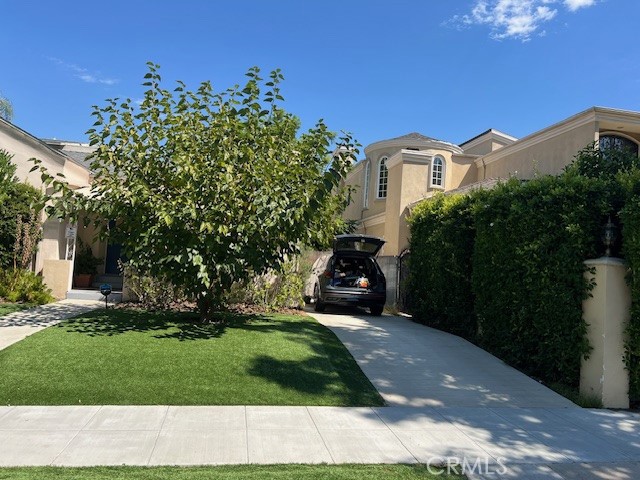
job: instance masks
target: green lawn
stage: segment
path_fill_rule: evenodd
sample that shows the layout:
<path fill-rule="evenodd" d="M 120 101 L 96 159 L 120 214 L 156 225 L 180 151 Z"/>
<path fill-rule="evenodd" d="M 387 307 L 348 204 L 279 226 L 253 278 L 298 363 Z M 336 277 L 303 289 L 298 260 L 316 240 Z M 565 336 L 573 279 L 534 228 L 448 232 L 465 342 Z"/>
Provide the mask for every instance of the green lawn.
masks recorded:
<path fill-rule="evenodd" d="M 97 310 L 34 334 L 0 352 L 0 405 L 157 404 L 172 405 L 311 405 L 359 406 L 382 405 L 383 400 L 333 333 L 308 316 L 286 315 L 227 315 L 227 327 L 211 324 L 201 324 L 194 314 L 150 313 L 128 310 Z"/>
<path fill-rule="evenodd" d="M 136 467 L 59 468 L 53 467 L 23 468 L 10 468 L 0 469 L 0 479 L 23 480 L 43 479 L 78 480 L 206 480 L 212 479 L 229 480 L 261 480 L 265 479 L 288 480 L 351 480 L 374 479 L 397 480 L 446 480 L 461 479 L 466 477 L 437 473 L 436 469 L 423 466 L 395 465 L 284 465 L 266 466 L 245 465 L 239 466 L 193 467 L 160 467 L 156 468 Z"/>
<path fill-rule="evenodd" d="M 1 316 L 18 311 L 34 307 L 35 306 L 31 304 L 15 303 L 0 303 L 0 316 Z"/>

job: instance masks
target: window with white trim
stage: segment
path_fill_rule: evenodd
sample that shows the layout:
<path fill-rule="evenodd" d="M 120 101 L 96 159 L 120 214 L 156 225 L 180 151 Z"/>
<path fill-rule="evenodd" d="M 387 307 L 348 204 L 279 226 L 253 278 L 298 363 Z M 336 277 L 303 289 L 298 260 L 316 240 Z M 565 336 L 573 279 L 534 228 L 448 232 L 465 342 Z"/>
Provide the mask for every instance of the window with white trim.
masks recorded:
<path fill-rule="evenodd" d="M 378 176 L 377 195 L 377 199 L 386 198 L 387 194 L 388 180 L 388 170 L 386 164 L 388 159 L 387 155 L 380 158 L 378 168 Z"/>
<path fill-rule="evenodd" d="M 363 207 L 368 209 L 369 197 L 370 176 L 371 174 L 371 163 L 368 159 L 365 164 L 364 170 L 363 193 Z"/>
<path fill-rule="evenodd" d="M 435 156 L 432 161 L 431 182 L 431 187 L 444 187 L 444 158 L 440 156 Z"/>

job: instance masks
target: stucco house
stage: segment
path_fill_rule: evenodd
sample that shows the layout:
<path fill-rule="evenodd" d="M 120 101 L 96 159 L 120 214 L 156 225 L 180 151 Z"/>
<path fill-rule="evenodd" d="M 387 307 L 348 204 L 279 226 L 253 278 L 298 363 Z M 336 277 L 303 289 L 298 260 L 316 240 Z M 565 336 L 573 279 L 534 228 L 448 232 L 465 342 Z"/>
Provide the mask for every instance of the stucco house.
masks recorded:
<path fill-rule="evenodd" d="M 415 133 L 373 143 L 364 149 L 365 158 L 356 163 L 345 182 L 358 188 L 343 217 L 358 222 L 358 232 L 383 237 L 386 241 L 380 260 L 388 280 L 388 299 L 392 303 L 395 295 L 397 258 L 409 245 L 408 213 L 413 205 L 437 192 L 450 192 L 490 186 L 502 179 L 512 176 L 525 179 L 537 174 L 558 174 L 571 161 L 578 151 L 593 142 L 623 144 L 638 151 L 640 143 L 640 112 L 594 107 L 520 139 L 494 129 L 490 129 L 458 145 Z M 40 159 L 52 175 L 63 173 L 73 189 L 89 188 L 92 177 L 87 157 L 93 149 L 85 143 L 40 139 L 0 118 L 0 147 L 12 153 L 19 180 L 44 189 L 38 172 L 29 172 L 33 164 L 28 160 L 33 157 Z M 72 282 L 75 238 L 67 238 L 73 230 L 67 222 L 43 217 L 43 239 L 38 248 L 35 267 L 58 298 L 100 298 L 99 293 L 76 290 Z M 113 284 L 115 289 L 122 288 L 122 279 L 117 269 L 120 248 L 106 241 L 92 243 L 95 231 L 90 227 L 77 229 L 76 235 L 92 246 L 94 256 L 102 259 L 95 285 L 105 280 Z"/>
<path fill-rule="evenodd" d="M 640 112 L 627 111 L 600 107 L 593 107 L 521 139 L 516 138 L 494 129 L 490 129 L 458 145 L 415 133 L 373 143 L 365 148 L 365 158 L 356 164 L 346 179 L 346 184 L 358 188 L 352 202 L 343 214 L 343 218 L 358 221 L 358 232 L 385 238 L 386 242 L 381 256 L 398 256 L 409 247 L 409 233 L 407 217 L 413 204 L 438 192 L 462 191 L 494 185 L 498 180 L 513 177 L 528 179 L 537 174 L 560 174 L 580 150 L 594 142 L 601 144 L 622 144 L 638 152 L 640 141 Z"/>
<path fill-rule="evenodd" d="M 119 255 L 108 242 L 93 242 L 95 232 L 91 226 L 73 230 L 69 222 L 47 217 L 42 214 L 42 239 L 38 246 L 34 265 L 36 273 L 42 273 L 45 282 L 53 291 L 55 298 L 76 298 L 101 299 L 95 285 L 107 279 L 121 289 L 122 281 L 118 271 L 113 269 Z M 46 193 L 52 193 L 44 188 L 39 171 L 30 172 L 34 164 L 29 159 L 34 158 L 40 159 L 51 175 L 63 174 L 72 189 L 84 189 L 89 188 L 92 178 L 87 158 L 93 150 L 88 144 L 62 141 L 54 139 L 40 139 L 0 117 L 0 149 L 6 150 L 13 156 L 12 161 L 17 167 L 16 176 L 20 181 L 30 184 Z M 102 264 L 98 266 L 98 273 L 91 291 L 84 291 L 74 288 L 72 279 L 76 237 L 81 238 L 85 244 L 90 245 L 94 256 L 102 260 Z M 70 232 L 75 232 L 75 236 L 71 236 Z"/>

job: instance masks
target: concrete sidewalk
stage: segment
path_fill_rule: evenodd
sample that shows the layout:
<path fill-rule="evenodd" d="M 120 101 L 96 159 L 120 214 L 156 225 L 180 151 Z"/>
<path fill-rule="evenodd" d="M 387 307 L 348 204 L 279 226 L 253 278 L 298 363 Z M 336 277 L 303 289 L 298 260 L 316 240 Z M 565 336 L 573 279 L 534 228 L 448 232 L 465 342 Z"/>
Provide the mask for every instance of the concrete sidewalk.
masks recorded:
<path fill-rule="evenodd" d="M 487 352 L 459 337 L 418 324 L 405 317 L 387 315 L 376 317 L 355 309 L 345 313 L 336 309 L 334 313 L 307 312 L 334 332 L 351 353 L 363 371 L 390 406 L 477 407 L 523 407 L 578 408 L 572 402 L 511 367 Z"/>
<path fill-rule="evenodd" d="M 0 350 L 1 350 L 49 326 L 56 324 L 65 319 L 70 318 L 97 308 L 104 307 L 103 303 L 95 301 L 73 300 L 64 300 L 56 302 L 2 316 L 0 316 Z"/>
<path fill-rule="evenodd" d="M 355 315 L 313 315 L 337 334 L 391 406 L 375 408 L 239 406 L 0 406 L 0 466 L 183 465 L 306 463 L 388 463 L 465 464 L 469 479 L 609 479 L 630 480 L 640 478 L 640 414 L 582 409 L 462 339 L 414 323 L 402 317 Z M 69 317 L 100 306 L 94 303 L 62 302 L 1 318 L 0 337 L 18 339 Z"/>
<path fill-rule="evenodd" d="M 53 406 L 39 407 L 0 407 L 0 466 L 33 465 L 85 466 L 90 465 L 168 465 L 308 463 L 445 463 L 453 458 L 481 464 L 493 472 L 505 467 L 505 475 L 485 478 L 561 478 L 577 469 L 577 464 L 596 462 L 620 472 L 631 471 L 634 475 L 611 478 L 630 479 L 640 477 L 640 415 L 600 410 L 553 408 L 534 409 L 453 407 L 449 408 L 384 407 L 376 408 L 237 406 L 180 407 L 172 406 Z M 530 476 L 533 472 L 543 473 L 542 477 Z"/>

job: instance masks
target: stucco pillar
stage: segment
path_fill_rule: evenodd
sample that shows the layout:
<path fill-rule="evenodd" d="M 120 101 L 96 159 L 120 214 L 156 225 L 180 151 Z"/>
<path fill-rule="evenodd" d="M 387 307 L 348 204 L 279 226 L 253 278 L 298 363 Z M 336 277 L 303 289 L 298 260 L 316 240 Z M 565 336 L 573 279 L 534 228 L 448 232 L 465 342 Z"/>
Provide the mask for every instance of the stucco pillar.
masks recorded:
<path fill-rule="evenodd" d="M 585 265 L 591 269 L 595 269 L 595 273 L 585 272 L 586 277 L 597 284 L 591 292 L 592 296 L 583 301 L 583 315 L 588 326 L 587 337 L 593 349 L 588 359 L 582 361 L 580 377 L 580 393 L 594 395 L 600 399 L 605 408 L 629 408 L 629 377 L 624 362 L 624 350 L 625 330 L 630 318 L 631 296 L 630 289 L 626 282 L 627 266 L 622 259 L 607 257 L 585 261 Z"/>
<path fill-rule="evenodd" d="M 71 288 L 72 269 L 73 263 L 72 261 L 64 260 L 57 260 L 45 259 L 42 272 L 44 284 L 52 290 L 52 295 L 58 300 L 66 298 L 67 293 Z"/>

